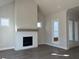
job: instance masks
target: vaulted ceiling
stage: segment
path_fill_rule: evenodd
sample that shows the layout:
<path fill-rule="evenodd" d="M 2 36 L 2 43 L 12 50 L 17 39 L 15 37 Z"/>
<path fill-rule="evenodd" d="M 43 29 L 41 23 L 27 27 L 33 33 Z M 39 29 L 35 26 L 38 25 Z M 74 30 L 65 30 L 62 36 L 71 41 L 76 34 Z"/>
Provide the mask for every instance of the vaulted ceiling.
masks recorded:
<path fill-rule="evenodd" d="M 79 6 L 79 0 L 35 0 L 35 2 L 36 2 L 43 13 L 48 14 L 55 13 L 63 10 L 66 9 L 72 8 L 76 6 Z"/>
<path fill-rule="evenodd" d="M 0 0 L 0 7 L 13 1 L 14 0 Z"/>
<path fill-rule="evenodd" d="M 72 8 L 76 6 L 79 6 L 79 0 L 34 0 L 37 4 L 42 12 L 45 14 L 49 14 L 58 12 L 63 10 L 66 9 Z M 12 2 L 14 0 L 0 0 L 0 6 L 1 6 L 8 3 Z"/>

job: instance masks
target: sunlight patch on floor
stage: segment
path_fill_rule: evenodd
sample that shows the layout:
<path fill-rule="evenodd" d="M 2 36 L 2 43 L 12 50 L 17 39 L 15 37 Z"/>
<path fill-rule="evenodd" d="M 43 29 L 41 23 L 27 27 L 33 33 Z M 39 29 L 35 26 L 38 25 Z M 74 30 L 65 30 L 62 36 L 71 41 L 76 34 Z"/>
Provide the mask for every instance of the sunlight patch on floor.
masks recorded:
<path fill-rule="evenodd" d="M 68 57 L 71 55 L 67 54 L 62 54 L 52 53 L 51 55 L 55 56 L 59 56 Z"/>

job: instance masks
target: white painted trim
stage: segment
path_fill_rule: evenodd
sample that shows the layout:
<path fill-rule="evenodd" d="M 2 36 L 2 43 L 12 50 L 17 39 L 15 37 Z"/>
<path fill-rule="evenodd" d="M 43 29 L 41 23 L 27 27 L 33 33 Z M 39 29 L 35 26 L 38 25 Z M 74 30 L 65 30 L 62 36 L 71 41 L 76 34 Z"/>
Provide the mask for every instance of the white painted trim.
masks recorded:
<path fill-rule="evenodd" d="M 40 43 L 37 45 L 43 45 L 48 43 Z"/>
<path fill-rule="evenodd" d="M 14 47 L 8 47 L 6 48 L 0 48 L 0 52 L 1 51 L 7 50 L 14 49 Z"/>
<path fill-rule="evenodd" d="M 36 48 L 39 46 L 34 47 L 36 46 L 28 46 L 30 47 L 25 47 L 20 49 L 16 49 L 16 48 L 13 50 L 17 51 L 29 49 Z"/>

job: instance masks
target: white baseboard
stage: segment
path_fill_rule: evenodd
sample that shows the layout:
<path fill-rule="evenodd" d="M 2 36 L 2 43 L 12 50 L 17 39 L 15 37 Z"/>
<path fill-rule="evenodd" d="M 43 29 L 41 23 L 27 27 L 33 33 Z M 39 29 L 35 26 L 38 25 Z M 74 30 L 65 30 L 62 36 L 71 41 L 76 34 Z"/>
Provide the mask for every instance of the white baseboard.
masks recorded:
<path fill-rule="evenodd" d="M 37 45 L 41 45 L 46 44 L 48 43 L 40 43 Z"/>
<path fill-rule="evenodd" d="M 39 46 L 28 46 L 28 47 L 16 48 L 14 48 L 15 51 L 26 50 L 26 49 L 37 48 Z"/>
<path fill-rule="evenodd" d="M 7 48 L 0 48 L 0 52 L 1 51 L 7 50 L 14 49 L 14 47 L 9 47 Z"/>

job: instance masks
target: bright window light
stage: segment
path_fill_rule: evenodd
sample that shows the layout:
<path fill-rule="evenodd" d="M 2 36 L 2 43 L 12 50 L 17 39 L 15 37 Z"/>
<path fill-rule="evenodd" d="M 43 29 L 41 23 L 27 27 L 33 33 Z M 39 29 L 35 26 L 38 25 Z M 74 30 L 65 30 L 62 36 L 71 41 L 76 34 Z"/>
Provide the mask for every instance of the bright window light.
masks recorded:
<path fill-rule="evenodd" d="M 42 26 L 41 22 L 38 22 L 37 25 L 38 28 L 41 28 Z"/>
<path fill-rule="evenodd" d="M 53 32 L 54 36 L 55 37 L 59 37 L 59 21 L 54 21 L 54 34 Z"/>
<path fill-rule="evenodd" d="M 9 19 L 7 18 L 1 18 L 1 26 L 9 26 Z"/>

